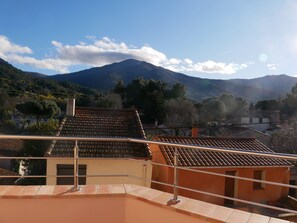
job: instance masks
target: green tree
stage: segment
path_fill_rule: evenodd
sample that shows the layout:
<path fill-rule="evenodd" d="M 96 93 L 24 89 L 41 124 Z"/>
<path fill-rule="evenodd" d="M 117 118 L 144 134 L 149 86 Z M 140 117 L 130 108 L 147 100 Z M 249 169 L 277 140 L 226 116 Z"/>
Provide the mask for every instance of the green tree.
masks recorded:
<path fill-rule="evenodd" d="M 270 147 L 274 149 L 275 151 L 285 153 L 290 153 L 297 154 L 297 117 L 295 114 L 294 116 L 290 118 L 285 122 L 281 125 L 281 129 L 277 132 L 273 134 L 271 140 Z"/>
<path fill-rule="evenodd" d="M 235 118 L 238 118 L 247 113 L 248 109 L 248 105 L 246 101 L 239 97 L 234 97 L 233 95 L 229 94 L 223 94 L 218 97 L 219 102 L 220 101 L 223 102 L 226 108 L 226 118 L 227 120 L 231 120 Z"/>
<path fill-rule="evenodd" d="M 185 98 L 185 88 L 182 84 L 178 83 L 174 84 L 170 89 L 166 83 L 160 81 L 152 80 L 146 80 L 142 78 L 135 79 L 125 87 L 122 81 L 119 81 L 116 85 L 113 91 L 121 95 L 124 107 L 136 107 L 140 112 L 143 121 L 147 123 L 151 123 L 156 121 L 163 122 L 165 117 L 165 101 L 171 99 L 181 99 Z"/>
<path fill-rule="evenodd" d="M 288 118 L 293 116 L 297 111 L 297 84 L 295 84 L 294 88 L 293 86 L 290 93 L 287 93 L 286 97 L 282 100 L 281 101 L 281 109 L 280 107 L 281 112 L 281 116 L 283 120 L 288 119 Z"/>
<path fill-rule="evenodd" d="M 261 110 L 279 110 L 281 106 L 281 105 L 280 101 L 279 101 L 275 99 L 270 99 L 272 100 L 263 100 L 259 101 L 255 104 L 255 108 Z"/>
<path fill-rule="evenodd" d="M 113 108 L 122 108 L 122 103 L 121 96 L 119 94 L 115 93 L 110 93 L 103 96 L 99 97 L 97 101 L 98 101 L 96 106 L 98 107 Z"/>
<path fill-rule="evenodd" d="M 216 99 L 210 99 L 212 100 L 207 100 L 207 102 L 203 104 L 203 105 L 200 111 L 199 115 L 201 122 L 207 123 L 212 122 L 218 122 L 220 123 L 225 120 L 226 116 L 226 108 L 225 104 L 221 101 Z"/>
<path fill-rule="evenodd" d="M 126 106 L 130 107 L 133 106 L 140 110 L 144 122 L 150 123 L 157 120 L 162 122 L 165 116 L 164 107 L 165 98 L 166 94 L 167 86 L 166 84 L 160 81 L 148 80 L 144 80 L 143 78 L 139 78 L 134 80 L 129 84 L 127 85 L 126 90 Z"/>
<path fill-rule="evenodd" d="M 162 92 L 154 91 L 152 92 L 147 92 L 146 96 L 146 100 L 143 101 L 143 118 L 144 122 L 148 123 L 152 123 L 156 121 L 161 122 L 163 122 L 165 117 L 165 101 Z"/>
<path fill-rule="evenodd" d="M 198 122 L 198 115 L 197 110 L 195 106 L 191 101 L 183 99 L 170 99 L 165 102 L 165 112 L 166 110 L 165 125 L 168 127 L 175 129 L 176 135 L 180 134 L 179 133 L 180 128 L 191 127 L 193 126 L 193 124 Z"/>
<path fill-rule="evenodd" d="M 23 149 L 20 151 L 19 156 L 26 157 L 43 157 L 46 153 L 49 148 L 51 141 L 36 140 L 25 140 L 24 142 Z M 46 175 L 46 160 L 42 160 L 36 159 L 38 160 L 18 160 L 17 170 L 21 164 L 24 175 L 28 176 L 32 175 L 36 176 L 41 175 Z M 59 124 L 57 120 L 50 119 L 46 122 L 42 122 L 39 124 L 33 124 L 27 127 L 25 134 L 30 135 L 54 135 L 56 132 Z M 45 180 L 44 176 L 39 178 L 23 178 L 20 182 L 20 184 L 29 185 L 40 185 L 45 184 Z"/>
<path fill-rule="evenodd" d="M 124 96 L 125 90 L 125 86 L 123 81 L 121 80 L 119 80 L 115 86 L 113 91 L 115 92 L 113 93 L 116 93 L 122 96 L 123 98 Z"/>
<path fill-rule="evenodd" d="M 179 83 L 177 83 L 172 86 L 172 89 L 169 90 L 169 96 L 170 98 L 179 99 L 184 99 L 186 96 L 186 90 L 185 86 Z"/>
<path fill-rule="evenodd" d="M 16 109 L 22 113 L 23 114 L 29 116 L 35 116 L 38 124 L 40 123 L 40 118 L 43 117 L 56 117 L 60 115 L 60 109 L 57 105 L 56 102 L 49 100 L 42 100 L 38 101 L 36 100 L 32 100 L 34 101 L 29 101 L 19 104 L 16 105 Z"/>
<path fill-rule="evenodd" d="M 2 88 L 0 88 L 0 120 L 6 120 L 10 119 L 11 116 L 10 116 L 14 108 L 15 104 L 17 100 L 17 98 L 12 98 L 8 93 L 6 89 Z"/>
<path fill-rule="evenodd" d="M 248 111 L 252 112 L 253 111 L 255 110 L 255 107 L 253 103 L 251 102 L 249 106 Z"/>

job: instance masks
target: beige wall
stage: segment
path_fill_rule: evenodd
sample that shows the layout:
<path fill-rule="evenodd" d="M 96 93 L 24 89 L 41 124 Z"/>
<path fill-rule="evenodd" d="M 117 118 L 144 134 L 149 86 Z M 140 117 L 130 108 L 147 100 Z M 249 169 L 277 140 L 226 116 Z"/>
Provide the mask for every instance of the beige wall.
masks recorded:
<path fill-rule="evenodd" d="M 140 200 L 127 197 L 123 195 L 121 196 L 114 196 L 88 197 L 79 196 L 76 198 L 67 198 L 67 196 L 57 198 L 48 196 L 46 198 L 38 199 L 31 199 L 33 198 L 23 199 L 16 198 L 14 199 L 0 199 L 0 205 L 1 211 L 0 222 L 7 223 L 5 222 L 41 223 L 81 223 L 85 222 L 90 223 L 96 223 L 100 222 L 111 223 L 140 223 L 163 222 L 178 223 L 182 222 L 195 223 L 218 222 L 208 219 L 208 220 L 180 213 L 170 209 L 155 205 L 152 205 Z"/>
<path fill-rule="evenodd" d="M 125 222 L 125 196 L 120 197 L 100 197 L 100 199 L 92 197 L 90 198 L 85 197 L 84 199 L 78 198 L 54 198 L 50 197 L 42 199 L 34 199 L 30 198 L 26 199 L 0 199 L 0 203 L 1 213 L 0 222 L 6 223 L 10 222 L 19 223 L 17 222 L 30 223 L 71 223 L 81 223 L 85 222 L 92 223 L 104 222 L 123 223 Z"/>
<path fill-rule="evenodd" d="M 142 162 L 138 161 L 119 159 L 102 159 L 80 159 L 79 164 L 87 165 L 87 175 L 128 175 L 140 177 L 141 179 L 129 177 L 87 177 L 86 184 L 134 184 L 142 186 L 150 187 L 151 183 L 150 183 L 152 171 L 151 161 Z M 47 175 L 57 175 L 57 164 L 73 164 L 72 160 L 55 159 L 53 160 L 47 160 Z M 47 185 L 56 185 L 56 177 L 47 177 Z M 148 180 L 144 180 L 144 178 Z"/>

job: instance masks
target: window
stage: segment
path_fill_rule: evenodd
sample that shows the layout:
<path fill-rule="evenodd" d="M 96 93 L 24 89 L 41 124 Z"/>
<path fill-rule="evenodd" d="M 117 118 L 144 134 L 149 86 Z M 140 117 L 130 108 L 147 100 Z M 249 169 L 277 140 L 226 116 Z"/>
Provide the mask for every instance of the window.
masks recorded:
<path fill-rule="evenodd" d="M 260 170 L 255 170 L 254 173 L 254 177 L 252 177 L 256 180 L 264 180 L 264 171 Z M 255 190 L 264 189 L 264 184 L 260 182 L 253 182 L 253 189 Z"/>
<path fill-rule="evenodd" d="M 74 173 L 74 166 L 70 164 L 58 164 L 57 167 L 57 175 L 73 175 Z M 57 185 L 73 185 L 74 183 L 74 178 L 72 177 L 57 177 Z M 79 165 L 79 175 L 86 175 L 86 165 Z M 79 185 L 85 185 L 86 183 L 86 177 L 79 177 Z"/>

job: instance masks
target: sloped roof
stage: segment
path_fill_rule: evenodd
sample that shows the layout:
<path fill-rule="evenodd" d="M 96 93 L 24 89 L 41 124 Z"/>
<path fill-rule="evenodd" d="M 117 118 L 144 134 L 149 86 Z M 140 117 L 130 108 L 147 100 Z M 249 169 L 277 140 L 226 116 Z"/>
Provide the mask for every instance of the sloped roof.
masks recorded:
<path fill-rule="evenodd" d="M 250 137 L 255 138 L 265 145 L 269 145 L 270 144 L 271 136 L 267 134 L 256 130 L 251 128 L 245 128 L 247 129 L 242 129 L 238 131 L 233 133 L 230 137 L 239 138 L 246 138 Z"/>
<path fill-rule="evenodd" d="M 291 164 L 287 161 L 282 159 L 256 157 L 256 156 L 243 155 L 226 153 L 215 152 L 205 151 L 194 149 L 178 148 L 179 156 L 179 165 L 182 166 L 213 167 L 236 166 L 236 167 L 249 166 L 288 166 Z M 191 145 L 203 146 L 208 147 L 228 149 L 234 149 L 247 151 L 268 152 L 274 152 L 263 144 L 257 140 L 253 138 L 207 138 L 209 137 L 201 138 L 188 137 L 166 136 L 159 136 L 155 139 L 164 142 L 177 143 Z M 160 146 L 160 149 L 168 165 L 173 165 L 174 153 L 175 147 L 167 146 Z"/>
<path fill-rule="evenodd" d="M 5 178 L 1 177 L 0 180 L 0 185 L 10 185 L 14 184 L 14 182 L 19 178 Z M 3 176 L 18 176 L 18 174 L 12 171 L 6 169 L 0 168 L 0 175 Z"/>
<path fill-rule="evenodd" d="M 67 116 L 61 125 L 59 135 L 61 136 L 84 137 L 114 137 L 141 138 L 145 139 L 145 135 L 143 129 L 138 113 L 135 109 L 120 109 L 86 108 L 76 108 L 75 116 L 73 117 Z M 138 158 L 151 159 L 151 154 L 148 145 L 124 142 L 103 142 L 81 141 L 78 144 L 80 157 L 92 157 L 115 158 Z M 73 155 L 74 142 L 66 141 L 57 141 L 48 152 L 48 156 L 65 157 Z"/>
<path fill-rule="evenodd" d="M 3 139 L 1 140 L 0 141 L 0 155 L 5 156 L 16 156 L 20 150 L 21 150 L 23 146 L 23 142 L 22 140 L 8 139 Z"/>

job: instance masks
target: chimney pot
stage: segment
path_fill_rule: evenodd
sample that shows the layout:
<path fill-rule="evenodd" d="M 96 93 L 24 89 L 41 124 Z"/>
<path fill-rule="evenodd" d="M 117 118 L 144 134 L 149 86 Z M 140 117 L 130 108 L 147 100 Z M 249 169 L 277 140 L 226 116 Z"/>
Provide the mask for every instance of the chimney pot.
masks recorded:
<path fill-rule="evenodd" d="M 75 99 L 73 98 L 69 98 L 71 99 L 67 99 L 66 115 L 69 116 L 74 116 L 75 114 Z"/>
<path fill-rule="evenodd" d="M 198 135 L 199 131 L 197 126 L 193 126 L 195 127 L 192 127 L 192 137 L 198 137 Z"/>

